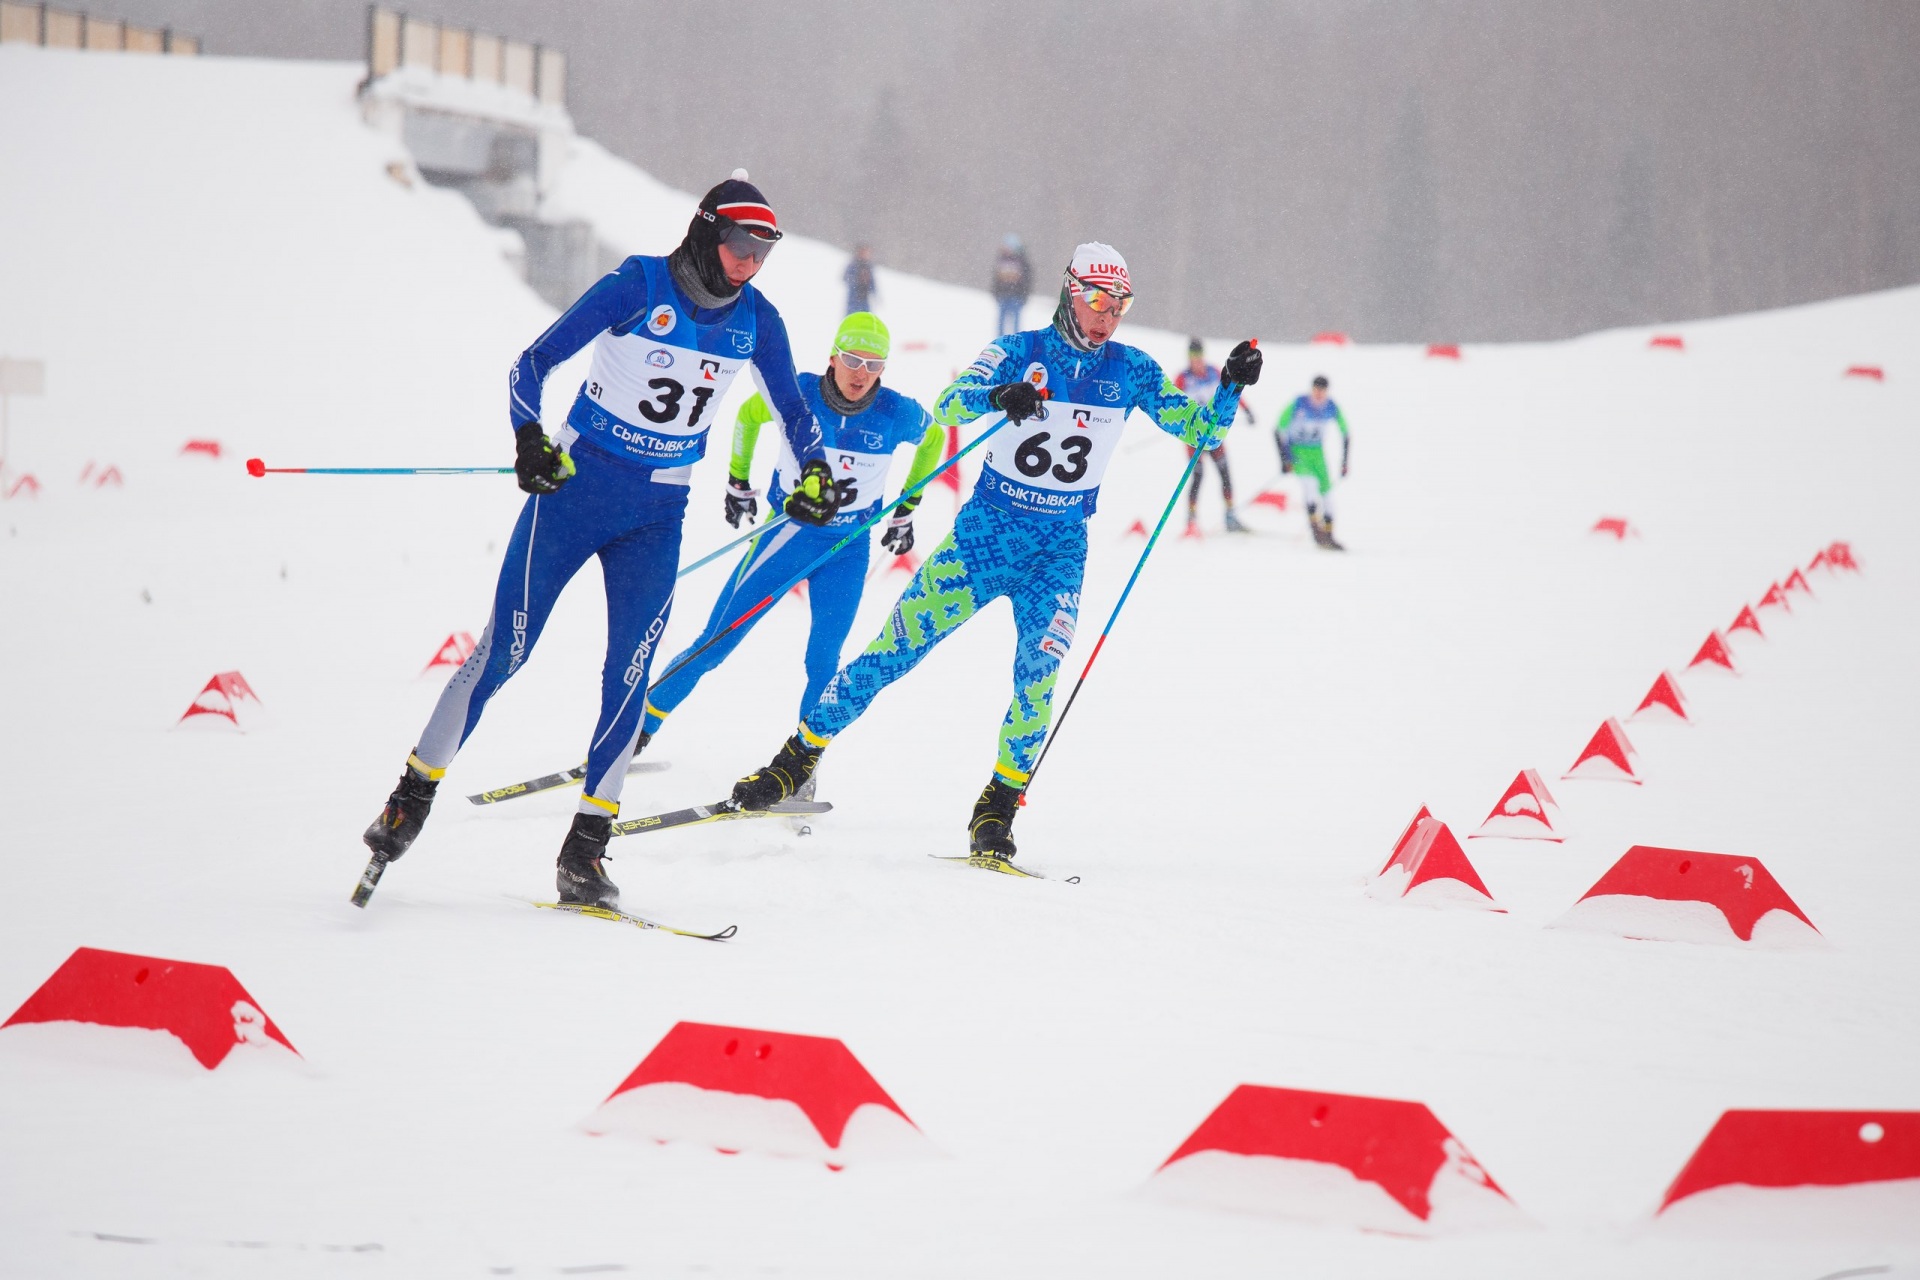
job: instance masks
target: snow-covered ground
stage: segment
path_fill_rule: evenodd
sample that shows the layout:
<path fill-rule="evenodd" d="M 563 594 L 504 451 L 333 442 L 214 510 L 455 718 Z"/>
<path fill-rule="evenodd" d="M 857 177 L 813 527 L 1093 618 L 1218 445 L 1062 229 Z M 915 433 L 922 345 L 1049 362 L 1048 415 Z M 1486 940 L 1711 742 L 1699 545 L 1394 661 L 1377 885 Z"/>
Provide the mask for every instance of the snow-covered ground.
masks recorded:
<path fill-rule="evenodd" d="M 400 144 L 360 123 L 351 66 L 5 49 L 0 68 L 0 353 L 47 360 L 48 395 L 14 401 L 10 468 L 45 488 L 0 505 L 0 1012 L 12 1011 L 79 945 L 228 965 L 304 1058 L 247 1057 L 207 1074 L 149 1034 L 0 1031 L 0 1272 L 9 1275 L 367 1275 L 1080 1276 L 1251 1275 L 1805 1278 L 1920 1261 L 1914 1225 L 1759 1233 L 1753 1216 L 1654 1222 L 1660 1195 L 1724 1108 L 1920 1108 L 1920 843 L 1914 835 L 1920 522 L 1909 492 L 1920 456 L 1920 289 L 1680 326 L 1686 352 L 1649 351 L 1644 329 L 1427 360 L 1418 347 L 1267 347 L 1261 422 L 1323 370 L 1356 432 L 1352 481 L 1338 495 L 1345 557 L 1315 551 L 1297 509 L 1245 508 L 1257 534 L 1224 537 L 1209 474 L 1204 539 L 1161 543 L 1020 818 L 1021 858 L 1057 879 L 1022 882 L 930 862 L 959 849 L 1007 696 L 1010 620 L 996 605 L 837 742 L 821 776 L 836 809 L 806 839 L 766 822 L 629 839 L 611 867 L 629 908 L 740 934 L 719 946 L 535 911 L 573 804 L 564 794 L 478 810 L 457 797 L 577 761 L 594 714 L 604 630 L 598 574 L 584 573 L 452 772 L 433 823 L 363 913 L 346 903 L 376 812 L 439 688 L 419 670 L 450 631 L 478 631 L 519 497 L 509 478 L 247 478 L 239 465 L 505 464 L 505 371 L 550 317 L 462 198 L 388 176 Z M 1429 1104 L 1533 1225 L 1428 1241 L 1194 1206 L 1146 1193 L 1152 1172 L 1238 1083 L 1415 1099 Z M 679 1020 L 841 1037 L 943 1157 L 829 1170 L 817 1162 L 590 1136 L 581 1123 Z M 1760 858 L 1831 944 L 1793 951 L 1654 942 L 1548 927 L 1633 843 Z M 714 799 L 792 728 L 806 610 L 785 602 L 681 710 L 654 749 L 673 768 L 629 782 L 629 815 Z M 1698 724 L 1630 728 L 1645 786 L 1558 780 L 1585 741 L 1777 579 L 1835 537 L 1851 540 L 1866 572 L 1813 578 L 1818 597 L 1737 646 L 1740 678 L 1680 677 Z M 1521 768 L 1539 768 L 1560 800 L 1567 842 L 1465 841 L 1504 914 L 1379 902 L 1363 890 L 1422 803 L 1465 839 Z M 1103 492 L 1072 675 L 1092 644 L 1184 457 L 1141 422 Z M 889 384 L 930 396 L 991 332 L 983 294 L 882 271 L 881 308 L 896 333 Z M 692 204 L 582 140 L 554 201 L 634 252 L 669 249 Z M 840 251 L 792 235 L 763 275 L 814 368 L 838 316 Z M 211 674 L 240 669 L 274 719 L 247 735 L 170 728 Z M 696 472 L 688 557 L 724 540 L 719 447 Z M 1229 448 L 1243 496 L 1278 471 L 1266 429 L 1237 428 Z M 688 578 L 663 654 L 698 630 L 723 568 Z M 898 587 L 876 580 L 850 643 L 865 644 Z M 1619 543 L 1586 532 L 1600 515 L 1627 516 L 1642 535 Z M 953 505 L 937 490 L 919 530 L 930 548 Z M 1122 331 L 1169 362 L 1185 335 Z M 567 369 L 548 386 L 553 422 L 578 383 Z M 118 467 L 121 488 L 78 483 L 86 465 Z M 197 437 L 222 441 L 220 461 L 178 452 Z"/>

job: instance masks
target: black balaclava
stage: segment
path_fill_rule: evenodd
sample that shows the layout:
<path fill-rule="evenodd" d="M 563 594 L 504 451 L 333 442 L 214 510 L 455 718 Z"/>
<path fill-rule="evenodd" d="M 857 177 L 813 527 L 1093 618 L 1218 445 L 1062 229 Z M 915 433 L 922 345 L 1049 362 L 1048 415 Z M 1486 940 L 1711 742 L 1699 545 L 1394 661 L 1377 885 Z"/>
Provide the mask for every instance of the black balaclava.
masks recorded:
<path fill-rule="evenodd" d="M 681 243 L 668 257 L 676 282 L 701 308 L 723 307 L 736 297 L 740 289 L 728 281 L 716 251 L 722 237 L 722 224 L 715 219 L 722 217 L 754 227 L 763 226 L 777 231 L 772 212 L 760 190 L 746 179 L 746 170 L 736 170 L 733 176 L 712 188 L 702 199 Z"/>

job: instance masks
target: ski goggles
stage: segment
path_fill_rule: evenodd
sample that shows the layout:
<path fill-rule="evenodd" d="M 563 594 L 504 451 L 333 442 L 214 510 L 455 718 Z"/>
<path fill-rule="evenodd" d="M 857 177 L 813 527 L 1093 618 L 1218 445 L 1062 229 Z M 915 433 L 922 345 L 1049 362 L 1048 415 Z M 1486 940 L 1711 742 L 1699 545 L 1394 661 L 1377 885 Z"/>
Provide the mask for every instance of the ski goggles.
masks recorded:
<path fill-rule="evenodd" d="M 857 370 L 869 371 L 877 374 L 883 372 L 887 363 L 887 359 L 856 355 L 843 348 L 836 348 L 836 354 L 840 360 L 850 371 Z"/>
<path fill-rule="evenodd" d="M 722 225 L 720 243 L 738 258 L 750 258 L 762 264 L 783 234 L 776 230 L 768 234 L 753 231 L 724 219 L 717 219 Z"/>
<path fill-rule="evenodd" d="M 1117 317 L 1124 316 L 1133 304 L 1133 295 L 1129 292 L 1120 292 L 1095 284 L 1069 272 L 1069 277 L 1077 287 L 1076 292 L 1092 311 L 1098 314 L 1112 313 Z"/>

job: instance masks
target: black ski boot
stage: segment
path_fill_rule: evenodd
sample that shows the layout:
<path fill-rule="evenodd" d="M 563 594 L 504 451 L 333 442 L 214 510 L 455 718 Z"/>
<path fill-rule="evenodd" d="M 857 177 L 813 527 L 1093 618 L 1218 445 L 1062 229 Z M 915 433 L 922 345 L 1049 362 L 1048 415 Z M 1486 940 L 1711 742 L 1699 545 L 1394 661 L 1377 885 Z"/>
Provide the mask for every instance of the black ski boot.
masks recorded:
<path fill-rule="evenodd" d="M 769 765 L 739 780 L 734 786 L 729 803 L 737 810 L 765 811 L 775 803 L 792 797 L 813 774 L 825 747 L 812 747 L 797 733 L 785 742 Z"/>
<path fill-rule="evenodd" d="M 996 774 L 983 790 L 974 807 L 969 827 L 970 853 L 1009 860 L 1015 856 L 1016 847 L 1011 835 L 1011 827 L 1022 792 L 1009 784 Z"/>
<path fill-rule="evenodd" d="M 388 862 L 399 859 L 417 838 L 430 811 L 439 783 L 423 776 L 409 763 L 379 816 L 364 832 L 363 841 L 376 857 Z"/>
<path fill-rule="evenodd" d="M 560 903 L 579 904 L 618 909 L 619 889 L 606 876 L 602 864 L 607 856 L 605 851 L 611 835 L 611 817 L 601 814 L 576 814 L 557 859 L 557 886 Z"/>
<path fill-rule="evenodd" d="M 643 731 L 638 736 L 633 750 L 629 759 L 638 759 L 651 740 L 651 733 Z"/>

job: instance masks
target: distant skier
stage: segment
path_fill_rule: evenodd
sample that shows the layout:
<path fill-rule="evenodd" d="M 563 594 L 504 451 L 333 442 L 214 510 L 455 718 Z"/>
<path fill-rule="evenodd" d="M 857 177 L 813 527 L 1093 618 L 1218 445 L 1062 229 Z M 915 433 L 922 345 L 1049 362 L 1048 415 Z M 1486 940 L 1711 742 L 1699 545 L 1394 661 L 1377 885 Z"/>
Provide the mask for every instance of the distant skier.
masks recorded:
<path fill-rule="evenodd" d="M 823 431 L 839 497 L 838 514 L 824 527 L 785 526 L 754 540 L 716 601 L 705 631 L 666 667 L 670 673 L 648 699 L 642 749 L 707 673 L 724 661 L 766 611 L 681 666 L 693 654 L 879 508 L 896 447 L 918 445 L 903 489 L 911 488 L 930 474 L 943 458 L 945 435 L 919 403 L 880 384 L 891 341 L 886 325 L 871 313 L 856 313 L 840 324 L 825 374 L 800 373 L 799 385 Z M 871 546 L 864 537 L 816 569 L 807 580 L 812 623 L 805 656 L 806 683 L 800 706 L 801 713 L 812 706 L 836 671 L 862 595 Z M 725 500 L 728 523 L 752 522 L 758 511 L 758 494 L 749 481 L 759 430 L 775 416 L 763 397 L 755 395 L 738 410 Z M 892 553 L 904 556 L 914 545 L 913 515 L 919 495 L 897 504 L 880 541 Z M 784 443 L 770 486 L 772 505 L 781 505 L 797 467 Z"/>
<path fill-rule="evenodd" d="M 1233 505 L 1232 480 L 1223 432 L 1220 444 L 1204 453 L 1201 462 L 1195 465 L 1189 493 L 1187 535 L 1198 535 L 1198 508 L 1206 459 L 1211 460 L 1219 477 L 1225 510 L 1225 528 L 1230 532 L 1246 532 L 1247 528 L 1239 519 Z M 1220 385 L 1220 371 L 1205 360 L 1203 340 L 1193 336 L 1188 347 L 1188 367 L 1175 376 L 1175 385 L 1190 398 L 1209 401 Z M 1255 422 L 1251 406 L 1241 403 L 1238 412 L 1244 412 L 1250 424 Z M 1190 461 L 1197 451 L 1194 446 L 1187 446 Z"/>
<path fill-rule="evenodd" d="M 596 283 L 521 356 L 508 378 L 519 487 L 528 494 L 505 555 L 486 628 L 474 653 L 449 680 L 386 806 L 363 837 L 377 860 L 397 860 L 419 835 L 442 777 L 490 699 L 527 659 L 561 590 L 590 557 L 598 555 L 606 581 L 608 641 L 600 716 L 589 745 L 584 793 L 557 860 L 561 901 L 612 906 L 619 895 L 601 865 L 628 764 L 640 731 L 649 666 L 671 606 L 691 466 L 703 455 L 714 412 L 737 372 L 748 366 L 782 422 L 787 451 L 801 463 L 785 510 L 802 524 L 825 525 L 835 516 L 839 499 L 818 426 L 796 379 L 784 323 L 774 306 L 748 283 L 781 237 L 773 211 L 742 169 L 703 197 L 678 248 L 667 256 L 634 256 Z M 540 424 L 541 389 L 548 372 L 593 341 L 593 364 L 555 441 L 547 439 Z"/>
<path fill-rule="evenodd" d="M 1108 244 L 1078 245 L 1065 272 L 1051 327 L 1005 336 L 988 347 L 937 400 L 936 420 L 954 427 L 998 409 L 1009 424 L 994 435 L 972 498 L 958 512 L 952 532 L 927 559 L 896 605 L 884 629 L 865 651 L 840 670 L 769 765 L 737 782 L 730 804 L 758 811 L 794 794 L 812 775 L 828 742 L 860 716 L 881 690 L 910 671 L 939 643 L 995 598 L 1008 597 L 1017 630 L 1012 699 L 1000 731 L 997 764 L 972 813 L 969 829 L 971 852 L 1006 860 L 1016 853 L 1010 830 L 1016 807 L 1047 733 L 1057 669 L 1073 640 L 1087 549 L 1087 523 L 1129 411 L 1137 407 L 1186 444 L 1209 447 L 1232 419 L 1242 387 L 1257 381 L 1263 357 L 1250 343 L 1241 343 L 1227 359 L 1222 384 L 1205 406 L 1186 397 L 1146 353 L 1110 340 L 1134 298 L 1124 258 Z"/>
<path fill-rule="evenodd" d="M 992 276 L 991 289 L 998 305 L 997 335 L 1003 336 L 1018 331 L 1021 313 L 1031 291 L 1031 263 L 1018 235 L 1008 233 L 996 258 Z"/>
<path fill-rule="evenodd" d="M 847 314 L 852 314 L 870 311 L 872 303 L 877 294 L 877 286 L 871 246 L 860 244 L 843 272 L 843 279 L 847 287 Z"/>
<path fill-rule="evenodd" d="M 1325 459 L 1323 439 L 1328 424 L 1338 425 L 1343 441 L 1340 475 L 1344 480 L 1349 471 L 1351 438 L 1349 428 L 1337 404 L 1328 395 L 1329 381 L 1324 375 L 1314 376 L 1310 393 L 1298 396 L 1282 413 L 1275 426 L 1283 473 L 1298 474 L 1315 543 L 1328 550 L 1345 550 L 1334 538 L 1334 516 L 1331 496 L 1332 484 Z"/>

